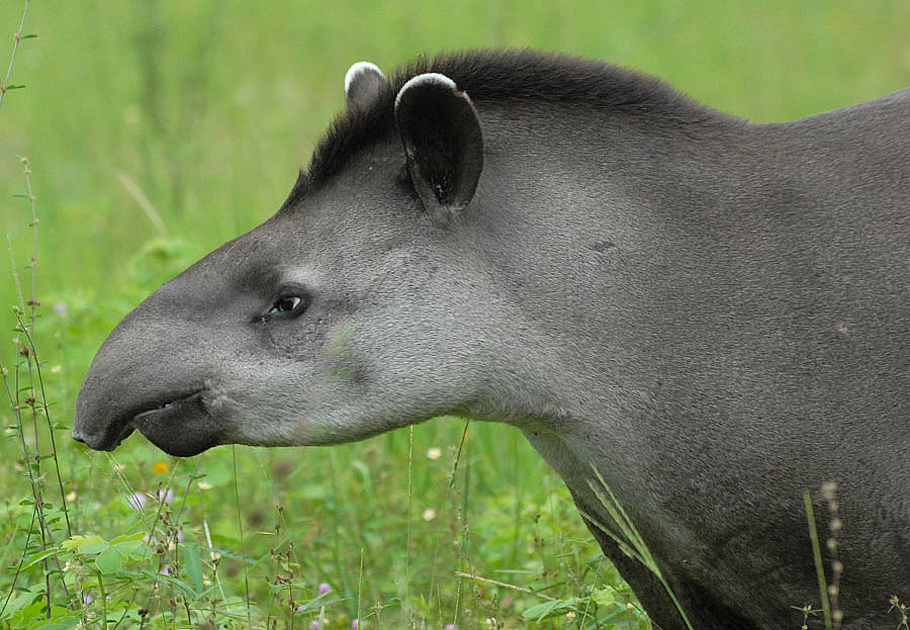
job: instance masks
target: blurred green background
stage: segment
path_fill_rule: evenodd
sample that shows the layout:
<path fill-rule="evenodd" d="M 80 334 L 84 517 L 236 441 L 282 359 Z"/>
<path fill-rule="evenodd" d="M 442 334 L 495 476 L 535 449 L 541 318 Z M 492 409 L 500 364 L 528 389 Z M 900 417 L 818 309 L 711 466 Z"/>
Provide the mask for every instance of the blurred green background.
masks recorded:
<path fill-rule="evenodd" d="M 23 286 L 31 284 L 27 266 L 32 247 L 29 207 L 20 197 L 26 186 L 18 156 L 29 157 L 40 219 L 37 276 L 40 321 L 36 331 L 55 421 L 69 426 L 75 394 L 93 354 L 112 326 L 155 287 L 213 248 L 258 224 L 278 209 L 327 124 L 343 105 L 343 75 L 352 62 L 369 59 L 387 71 L 420 53 L 480 46 L 530 47 L 582 54 L 658 75 L 701 101 L 756 122 L 791 119 L 872 98 L 910 85 L 910 3 L 905 0 L 769 0 L 759 3 L 655 1 L 530 3 L 456 0 L 443 3 L 375 0 L 346 2 L 201 0 L 41 0 L 32 3 L 25 30 L 39 36 L 22 42 L 10 81 L 28 87 L 8 93 L 0 109 L 0 222 Z M 464 586 L 451 572 L 469 566 L 500 581 L 552 586 L 553 597 L 577 595 L 601 579 L 584 569 L 597 554 L 558 480 L 514 431 L 504 427 L 470 427 L 456 487 L 447 485 L 463 425 L 447 419 L 416 428 L 412 449 L 408 430 L 339 449 L 273 450 L 237 448 L 242 523 L 236 521 L 232 451 L 225 446 L 204 455 L 198 469 L 215 485 L 211 493 L 186 489 L 195 461 L 170 460 L 136 436 L 112 458 L 76 447 L 62 431 L 58 437 L 63 476 L 77 530 L 111 537 L 137 525 L 124 499 L 132 488 L 152 492 L 158 483 L 181 481 L 188 506 L 187 534 L 199 536 L 205 519 L 225 546 L 239 546 L 238 531 L 246 531 L 244 552 L 261 564 L 227 563 L 224 576 L 235 595 L 245 589 L 240 575 L 266 598 L 268 553 L 278 538 L 308 549 L 299 571 L 311 585 L 325 580 L 348 599 L 334 606 L 345 623 L 357 614 L 357 593 L 363 591 L 362 609 L 389 606 L 392 619 L 402 611 L 432 628 L 459 615 L 459 628 L 481 627 L 487 616 L 500 616 L 509 628 L 524 625 L 519 604 L 539 601 L 515 591 Z M 23 543 L 16 502 L 32 495 L 21 465 L 0 472 L 0 489 L 7 500 L 5 571 Z M 11 306 L 18 301 L 8 255 L 0 269 L 0 361 L 12 369 L 17 363 Z M 6 0 L 0 6 L 0 33 L 15 32 L 25 3 Z M 0 443 L 6 462 L 22 460 L 21 447 L 13 438 Z M 256 534 L 274 527 L 279 503 L 284 509 L 284 534 Z M 0 65 L 5 68 L 13 41 L 2 38 Z M 2 405 L 0 417 L 15 426 L 15 416 Z M 424 456 L 434 446 L 444 451 L 439 461 Z M 169 474 L 153 473 L 155 462 L 167 465 Z M 113 466 L 121 464 L 125 482 L 118 482 Z"/>

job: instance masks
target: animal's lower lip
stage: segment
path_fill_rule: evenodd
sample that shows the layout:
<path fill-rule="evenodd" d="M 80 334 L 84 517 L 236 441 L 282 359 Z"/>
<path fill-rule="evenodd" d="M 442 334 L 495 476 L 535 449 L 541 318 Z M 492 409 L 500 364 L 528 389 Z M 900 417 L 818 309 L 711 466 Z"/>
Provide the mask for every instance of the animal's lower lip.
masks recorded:
<path fill-rule="evenodd" d="M 134 415 L 129 425 L 141 425 L 144 420 L 166 416 L 166 415 L 180 413 L 182 407 L 187 403 L 195 400 L 202 394 L 202 390 L 198 390 L 189 394 L 177 397 L 167 402 L 152 408 L 147 409 Z"/>
<path fill-rule="evenodd" d="M 221 442 L 222 422 L 218 417 L 212 414 L 204 399 L 205 391 L 201 389 L 152 408 L 147 408 L 133 417 L 132 424 L 148 439 L 159 448 L 172 455 L 184 457 L 195 455 Z"/>

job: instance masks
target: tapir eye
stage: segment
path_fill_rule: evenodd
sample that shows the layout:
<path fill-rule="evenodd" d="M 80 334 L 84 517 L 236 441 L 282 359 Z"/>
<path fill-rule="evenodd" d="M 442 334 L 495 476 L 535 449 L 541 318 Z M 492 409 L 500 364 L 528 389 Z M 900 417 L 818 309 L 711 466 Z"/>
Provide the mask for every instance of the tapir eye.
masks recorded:
<path fill-rule="evenodd" d="M 301 296 L 291 295 L 284 295 L 275 300 L 275 301 L 265 316 L 270 317 L 286 315 L 295 315 L 301 313 L 305 306 L 304 300 Z"/>
<path fill-rule="evenodd" d="M 289 312 L 294 310 L 302 300 L 296 296 L 286 296 L 278 299 L 270 310 L 271 314 L 282 312 Z"/>

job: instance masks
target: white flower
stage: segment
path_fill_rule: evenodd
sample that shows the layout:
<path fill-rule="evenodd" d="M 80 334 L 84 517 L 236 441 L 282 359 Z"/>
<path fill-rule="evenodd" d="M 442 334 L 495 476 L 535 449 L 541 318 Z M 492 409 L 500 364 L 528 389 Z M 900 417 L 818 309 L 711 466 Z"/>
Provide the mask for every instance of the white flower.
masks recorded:
<path fill-rule="evenodd" d="M 134 510 L 141 511 L 146 504 L 147 503 L 147 499 L 144 493 L 140 492 L 134 492 L 127 500 L 129 504 Z"/>
<path fill-rule="evenodd" d="M 440 458 L 442 454 L 441 448 L 437 447 L 432 447 L 427 450 L 426 456 L 431 460 L 436 460 Z"/>
<path fill-rule="evenodd" d="M 432 508 L 428 508 L 423 511 L 422 516 L 423 519 L 428 522 L 434 520 L 436 517 L 436 510 Z"/>

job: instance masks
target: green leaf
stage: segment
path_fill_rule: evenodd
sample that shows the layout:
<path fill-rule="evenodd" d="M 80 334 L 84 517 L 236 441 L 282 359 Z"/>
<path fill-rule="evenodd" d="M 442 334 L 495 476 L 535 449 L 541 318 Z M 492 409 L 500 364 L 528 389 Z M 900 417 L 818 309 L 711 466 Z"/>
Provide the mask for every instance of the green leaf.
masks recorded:
<path fill-rule="evenodd" d="M 35 601 L 36 599 L 41 597 L 41 593 L 37 591 L 38 587 L 34 587 L 37 592 L 28 591 L 22 593 L 11 602 L 6 608 L 4 615 L 1 619 L 8 619 L 21 610 L 27 605 Z"/>
<path fill-rule="evenodd" d="M 21 40 L 37 38 L 39 36 L 36 34 L 26 34 L 28 35 L 21 36 L 20 39 Z"/>
<path fill-rule="evenodd" d="M 71 630 L 77 626 L 81 620 L 81 615 L 79 612 L 71 611 L 64 607 L 60 606 L 53 606 L 50 619 L 36 625 L 30 626 L 30 630 Z"/>
<path fill-rule="evenodd" d="M 130 553 L 130 558 L 138 560 L 144 560 L 152 557 L 154 553 L 151 548 L 144 544 L 140 544 L 137 548 Z"/>
<path fill-rule="evenodd" d="M 118 536 L 111 540 L 111 544 L 115 545 L 119 543 L 128 542 L 141 541 L 146 536 L 146 532 L 137 532 L 127 535 L 122 535 Z"/>
<path fill-rule="evenodd" d="M 79 546 L 78 551 L 81 554 L 92 555 L 100 553 L 110 548 L 109 544 L 105 542 L 90 542 Z"/>
<path fill-rule="evenodd" d="M 88 543 L 104 543 L 103 539 L 97 535 L 93 534 L 88 536 L 75 535 L 68 539 L 63 541 L 60 546 L 63 549 L 76 549 Z"/>
<path fill-rule="evenodd" d="M 122 560 L 121 555 L 115 547 L 108 547 L 105 551 L 101 552 L 95 559 L 95 564 L 99 571 L 104 574 L 114 573 L 120 569 L 122 565 Z"/>
<path fill-rule="evenodd" d="M 10 84 L 5 87 L 6 91 L 18 89 L 22 89 L 26 87 L 24 84 Z"/>
<path fill-rule="evenodd" d="M 539 622 L 548 617 L 554 615 L 557 611 L 564 606 L 564 602 L 560 600 L 553 601 L 548 601 L 531 607 L 523 611 L 522 615 L 525 619 L 532 620 Z"/>
<path fill-rule="evenodd" d="M 129 557 L 135 555 L 143 545 L 143 541 L 129 541 L 125 542 L 121 542 L 111 545 L 116 548 L 122 556 Z"/>
<path fill-rule="evenodd" d="M 199 548 L 195 545 L 190 544 L 185 546 L 184 557 L 187 574 L 193 587 L 197 592 L 201 592 L 204 588 L 202 570 L 202 566 L 200 558 Z"/>
<path fill-rule="evenodd" d="M 179 588 L 189 595 L 191 599 L 197 599 L 200 595 L 193 590 L 191 586 L 183 581 L 162 573 L 153 573 L 146 571 L 141 572 L 148 577 L 154 578 L 156 580 L 166 582 Z"/>
<path fill-rule="evenodd" d="M 27 564 L 22 567 L 22 570 L 26 570 L 31 568 L 37 564 L 41 563 L 45 559 L 49 557 L 53 556 L 57 554 L 57 550 L 52 548 L 41 553 L 31 559 Z"/>
<path fill-rule="evenodd" d="M 598 589 L 593 592 L 593 598 L 597 605 L 603 607 L 612 606 L 617 604 L 616 591 L 611 588 L 605 588 L 601 589 Z"/>

